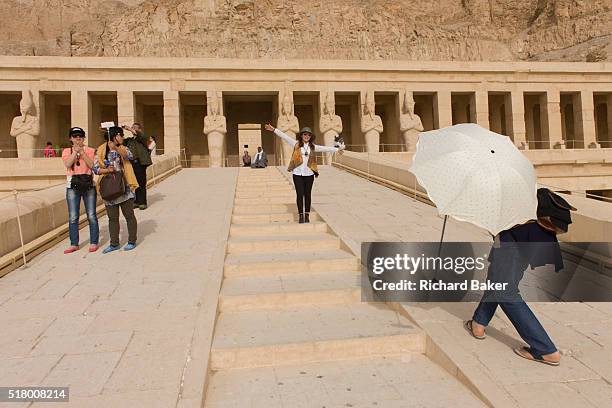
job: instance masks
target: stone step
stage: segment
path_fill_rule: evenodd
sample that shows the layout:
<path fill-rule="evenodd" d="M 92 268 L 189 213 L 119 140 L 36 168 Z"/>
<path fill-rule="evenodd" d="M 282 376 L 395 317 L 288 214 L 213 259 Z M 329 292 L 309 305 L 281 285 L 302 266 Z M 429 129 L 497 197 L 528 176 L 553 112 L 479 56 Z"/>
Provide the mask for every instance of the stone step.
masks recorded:
<path fill-rule="evenodd" d="M 224 267 L 224 273 L 226 277 L 239 276 L 259 276 L 295 273 L 318 272 L 348 271 L 359 270 L 360 266 L 358 260 L 353 255 L 341 250 L 330 250 L 326 251 L 300 251 L 280 253 L 253 253 L 227 254 Z"/>
<path fill-rule="evenodd" d="M 251 189 L 264 188 L 290 188 L 294 186 L 286 180 L 274 180 L 272 181 L 238 182 L 237 184 L 237 188 L 248 189 L 253 190 Z"/>
<path fill-rule="evenodd" d="M 248 198 L 242 197 L 236 197 L 233 203 L 237 206 L 242 206 L 260 204 L 295 204 L 296 200 L 295 193 L 290 196 L 276 196 L 252 197 Z"/>
<path fill-rule="evenodd" d="M 248 198 L 257 202 L 259 198 L 295 198 L 295 193 L 287 189 L 282 191 L 274 192 L 269 192 L 259 191 L 251 193 L 249 192 L 236 192 L 235 195 L 236 198 Z"/>
<path fill-rule="evenodd" d="M 290 181 L 278 175 L 264 175 L 262 176 L 239 176 L 238 180 L 236 184 L 237 186 L 241 186 L 255 184 L 282 184 L 282 183 L 286 184 Z"/>
<path fill-rule="evenodd" d="M 314 306 L 310 308 L 301 308 L 281 310 L 263 310 L 232 312 L 221 312 L 218 318 L 211 353 L 211 366 L 213 370 L 256 367 L 287 364 L 297 364 L 399 354 L 413 352 L 423 353 L 425 349 L 425 335 L 421 330 L 413 325 L 404 317 L 384 306 L 364 303 L 357 303 L 348 305 Z"/>
<path fill-rule="evenodd" d="M 277 223 L 294 223 L 298 221 L 299 215 L 295 212 L 287 212 L 283 213 L 263 214 L 238 214 L 232 216 L 232 224 L 254 224 Z M 321 220 L 315 212 L 311 212 L 309 217 L 311 222 Z"/>
<path fill-rule="evenodd" d="M 266 172 L 259 172 L 261 173 L 243 174 L 239 174 L 238 181 L 240 183 L 255 181 L 264 182 L 279 181 L 288 180 L 283 178 L 280 174 L 276 173 Z"/>
<path fill-rule="evenodd" d="M 285 235 L 273 236 L 275 235 L 244 237 L 236 237 L 232 238 L 228 241 L 227 250 L 228 253 L 243 253 L 248 252 L 252 253 L 273 252 L 306 251 L 341 249 L 341 242 L 339 238 L 330 234 L 324 233 L 316 233 L 318 234 L 294 235 Z"/>
<path fill-rule="evenodd" d="M 256 199 L 262 197 L 271 197 L 288 196 L 292 194 L 295 196 L 295 191 L 286 187 L 281 189 L 263 189 L 248 191 L 250 190 L 235 190 L 236 198 L 250 198 Z M 258 201 L 253 200 L 253 204 Z"/>
<path fill-rule="evenodd" d="M 250 196 L 265 196 L 270 195 L 274 196 L 278 195 L 282 193 L 290 193 L 294 191 L 293 189 L 288 186 L 281 187 L 274 187 L 268 188 L 270 187 L 254 188 L 251 189 L 247 188 L 236 188 L 236 194 L 240 194 L 241 196 L 247 194 Z"/>
<path fill-rule="evenodd" d="M 265 187 L 292 187 L 292 183 L 285 179 L 272 179 L 274 180 L 257 181 L 253 181 L 255 182 L 249 181 L 239 180 L 237 183 L 237 188 L 245 188 L 249 189 Z"/>
<path fill-rule="evenodd" d="M 262 204 L 252 203 L 252 205 L 248 205 L 234 206 L 233 210 L 233 214 L 268 214 L 277 213 L 296 212 L 297 210 L 295 204 Z"/>
<path fill-rule="evenodd" d="M 230 226 L 230 237 L 241 236 L 254 236 L 277 235 L 285 234 L 292 235 L 299 234 L 324 233 L 328 231 L 328 227 L 326 223 L 317 221 L 308 223 L 300 224 L 295 222 L 283 223 L 244 224 Z"/>
<path fill-rule="evenodd" d="M 361 276 L 358 271 L 297 274 L 291 274 L 275 276 L 259 276 L 226 278 L 223 282 L 219 304 L 221 312 L 230 311 L 277 309 L 351 303 L 358 303 L 361 298 L 360 282 Z"/>
<path fill-rule="evenodd" d="M 240 176 L 237 181 L 236 185 L 240 187 L 244 186 L 259 185 L 288 185 L 290 184 L 289 180 L 277 176 L 267 175 L 268 176 L 256 177 L 244 177 Z"/>
<path fill-rule="evenodd" d="M 208 408 L 219 407 L 263 407 L 270 408 L 289 407 L 293 408 L 302 407 L 363 407 L 386 408 L 425 407 L 449 407 L 482 408 L 487 406 L 453 376 L 420 353 L 406 353 L 399 356 L 374 357 L 344 361 L 335 361 L 233 370 L 225 370 L 214 372 L 210 375 L 204 407 Z"/>

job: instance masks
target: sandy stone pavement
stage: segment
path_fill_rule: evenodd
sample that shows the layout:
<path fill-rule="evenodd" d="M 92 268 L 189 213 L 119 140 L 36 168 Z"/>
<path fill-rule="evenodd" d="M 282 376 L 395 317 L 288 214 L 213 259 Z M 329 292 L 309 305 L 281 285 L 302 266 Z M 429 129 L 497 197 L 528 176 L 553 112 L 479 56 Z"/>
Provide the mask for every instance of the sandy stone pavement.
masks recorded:
<path fill-rule="evenodd" d="M 236 169 L 185 169 L 149 191 L 149 208 L 145 211 L 135 210 L 138 221 L 138 247 L 130 252 L 117 251 L 103 256 L 101 249 L 92 255 L 87 252 L 88 228 L 81 229 L 81 250 L 71 255 L 63 255 L 67 240 L 33 260 L 28 267 L 14 271 L 0 280 L 0 380 L 3 386 L 70 386 L 70 404 L 35 404 L 31 406 L 118 407 L 154 407 L 197 406 L 202 397 L 227 238 L 237 173 Z M 107 217 L 100 219 L 102 246 L 108 245 Z M 120 217 L 123 246 L 127 238 L 125 222 Z M 27 404 L 0 404 L 0 406 L 19 407 Z"/>

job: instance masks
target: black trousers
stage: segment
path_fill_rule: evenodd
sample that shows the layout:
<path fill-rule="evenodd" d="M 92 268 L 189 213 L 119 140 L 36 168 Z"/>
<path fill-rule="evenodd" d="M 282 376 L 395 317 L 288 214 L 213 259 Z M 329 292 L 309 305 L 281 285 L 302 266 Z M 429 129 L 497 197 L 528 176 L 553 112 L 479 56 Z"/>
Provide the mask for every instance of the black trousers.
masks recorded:
<path fill-rule="evenodd" d="M 301 214 L 305 212 L 308 213 L 310 212 L 311 202 L 311 194 L 312 188 L 314 181 L 315 175 L 307 176 L 299 176 L 294 174 L 293 179 L 296 192 L 296 198 L 298 213 Z"/>
<path fill-rule="evenodd" d="M 106 207 L 109 225 L 110 245 L 113 246 L 119 246 L 119 235 L 120 231 L 119 216 L 119 211 L 121 210 L 127 222 L 128 234 L 128 243 L 136 243 L 137 237 L 137 221 L 134 212 L 134 203 L 132 198 L 116 205 L 107 205 Z"/>
<path fill-rule="evenodd" d="M 134 171 L 139 186 L 135 192 L 135 196 L 134 205 L 147 205 L 147 194 L 146 190 L 147 182 L 147 177 L 146 170 L 148 166 L 144 166 L 137 162 L 135 162 L 132 164 Z"/>

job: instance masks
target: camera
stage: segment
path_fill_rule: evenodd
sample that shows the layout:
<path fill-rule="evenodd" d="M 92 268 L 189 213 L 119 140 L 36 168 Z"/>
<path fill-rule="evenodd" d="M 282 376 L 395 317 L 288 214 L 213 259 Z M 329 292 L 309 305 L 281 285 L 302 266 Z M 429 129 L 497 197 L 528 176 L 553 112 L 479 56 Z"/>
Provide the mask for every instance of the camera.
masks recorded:
<path fill-rule="evenodd" d="M 340 135 L 339 135 L 334 138 L 334 147 L 338 148 L 346 146 L 345 145 L 345 143 L 343 137 Z"/>

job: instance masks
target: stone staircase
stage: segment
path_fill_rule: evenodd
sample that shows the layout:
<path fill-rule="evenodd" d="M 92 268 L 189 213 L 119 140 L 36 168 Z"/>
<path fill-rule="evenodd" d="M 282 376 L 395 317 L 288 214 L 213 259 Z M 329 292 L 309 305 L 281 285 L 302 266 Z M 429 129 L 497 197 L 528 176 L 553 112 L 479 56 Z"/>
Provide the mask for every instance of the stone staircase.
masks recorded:
<path fill-rule="evenodd" d="M 210 360 L 210 371 L 205 407 L 252 407 L 413 406 L 433 401 L 436 406 L 483 406 L 480 402 L 453 377 L 424 357 L 426 339 L 423 332 L 408 320 L 385 305 L 361 302 L 359 261 L 355 256 L 344 249 L 341 240 L 329 231 L 326 223 L 312 212 L 310 224 L 297 224 L 293 186 L 276 168 L 261 169 L 240 169 L 231 226 Z M 422 390 L 429 382 L 431 386 L 429 391 Z M 448 395 L 440 395 L 440 388 Z"/>

